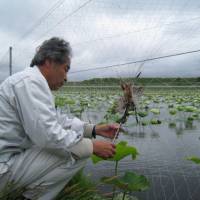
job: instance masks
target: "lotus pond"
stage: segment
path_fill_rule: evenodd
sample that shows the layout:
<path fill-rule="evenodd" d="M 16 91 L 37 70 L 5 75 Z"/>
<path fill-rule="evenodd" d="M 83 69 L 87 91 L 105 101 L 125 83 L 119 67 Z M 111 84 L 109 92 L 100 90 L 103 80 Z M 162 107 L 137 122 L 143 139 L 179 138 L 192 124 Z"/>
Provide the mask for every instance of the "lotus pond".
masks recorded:
<path fill-rule="evenodd" d="M 103 194 L 111 191 L 115 187 L 116 191 L 123 190 L 123 187 L 116 187 L 120 185 L 123 186 L 120 181 L 132 176 L 142 176 L 144 185 L 140 186 L 139 190 L 130 188 L 127 192 L 141 200 L 199 200 L 200 198 L 200 161 L 198 157 L 200 157 L 200 89 L 196 88 L 182 89 L 168 88 L 166 89 L 149 89 L 145 90 L 144 95 L 138 100 L 137 110 L 139 123 L 136 122 L 135 113 L 131 111 L 127 121 L 123 126 L 124 131 L 120 135 L 116 143 L 134 148 L 138 152 L 133 154 L 129 153 L 121 158 L 117 165 L 117 172 L 116 171 L 116 162 L 107 161 L 95 162 L 94 159 L 89 160 L 84 172 L 90 175 L 92 179 L 97 182 L 100 180 L 104 183 L 99 186 Z M 115 122 L 121 117 L 120 113 L 113 113 L 112 109 L 121 92 L 119 89 L 107 88 L 96 89 L 94 88 L 65 88 L 55 94 L 57 109 L 61 112 L 67 113 L 70 116 L 77 116 L 83 120 L 94 124 L 99 123 Z M 119 180 L 107 179 L 104 177 L 112 177 L 116 172 L 120 176 Z"/>

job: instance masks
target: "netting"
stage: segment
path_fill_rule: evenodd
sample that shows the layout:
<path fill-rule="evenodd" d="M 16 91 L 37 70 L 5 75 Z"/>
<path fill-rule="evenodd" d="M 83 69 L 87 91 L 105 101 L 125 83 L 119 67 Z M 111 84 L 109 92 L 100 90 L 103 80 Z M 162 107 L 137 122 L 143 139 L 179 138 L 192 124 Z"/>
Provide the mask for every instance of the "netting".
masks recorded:
<path fill-rule="evenodd" d="M 69 72 L 69 79 L 73 81 L 93 78 L 98 77 L 108 77 L 112 76 L 119 77 L 135 76 L 136 72 L 141 68 L 143 77 L 166 77 L 170 76 L 175 77 L 188 77 L 197 76 L 199 65 L 199 52 L 190 54 L 162 59 L 124 65 L 117 68 L 117 65 L 137 61 L 147 60 L 153 58 L 196 50 L 200 50 L 199 43 L 199 24 L 200 22 L 198 2 L 186 0 L 182 1 L 176 0 L 165 1 L 161 0 L 142 1 L 132 0 L 118 1 L 93 0 L 85 1 L 81 0 L 69 1 L 60 1 L 55 2 L 50 2 L 48 11 L 42 10 L 43 4 L 41 3 L 41 10 L 44 14 L 36 18 L 35 22 L 29 20 L 29 24 L 24 29 L 23 34 L 14 39 L 13 50 L 13 68 L 15 72 L 29 66 L 30 61 L 34 54 L 35 49 L 42 41 L 53 36 L 63 37 L 71 43 L 74 53 L 71 74 Z M 115 67 L 101 70 L 72 73 L 80 70 L 105 67 L 106 66 L 115 65 Z"/>
<path fill-rule="evenodd" d="M 200 28 L 200 5 L 198 1 L 192 0 L 170 0 L 166 1 L 162 0 L 151 0 L 147 1 L 141 0 L 79 0 L 68 1 L 60 0 L 58 1 L 48 1 L 49 8 L 46 9 L 47 5 L 43 1 L 37 2 L 39 9 L 35 17 L 35 21 L 30 18 L 26 22 L 26 26 L 22 27 L 18 21 L 19 28 L 17 29 L 13 23 L 13 28 L 23 33 L 11 39 L 13 43 L 6 46 L 9 42 L 5 41 L 0 50 L 1 56 L 0 60 L 1 80 L 5 79 L 9 74 L 9 45 L 13 45 L 13 73 L 28 67 L 36 49 L 44 40 L 54 36 L 62 37 L 71 43 L 74 54 L 68 80 L 73 81 L 96 78 L 115 77 L 121 78 L 128 77 L 134 77 L 141 71 L 141 77 L 200 77 L 200 61 L 199 57 L 200 45 L 200 38 L 199 34 Z M 178 122 L 176 128 L 170 129 L 166 124 L 156 127 L 152 126 L 148 126 L 143 130 L 138 130 L 138 125 L 128 131 L 133 134 L 128 138 L 129 143 L 137 147 L 140 153 L 139 157 L 133 164 L 128 160 L 124 160 L 121 164 L 121 170 L 133 169 L 145 175 L 150 179 L 151 185 L 150 190 L 144 193 L 138 193 L 137 196 L 144 200 L 199 200 L 200 191 L 200 168 L 184 159 L 188 156 L 194 155 L 200 155 L 199 141 L 200 133 L 199 121 L 196 121 L 190 130 L 183 122 Z M 95 176 L 101 175 L 105 173 L 113 173 L 111 164 L 103 164 L 96 168 L 92 166 Z M 97 109 L 88 113 L 95 116 L 96 121 L 91 117 L 90 122 L 98 122 L 101 112 L 101 108 L 96 105 Z M 36 12 L 37 7 L 25 1 L 24 5 L 28 7 L 27 11 Z M 190 87 L 191 83 L 185 78 L 185 85 Z M 148 86 L 154 80 L 150 78 L 146 84 Z M 105 102 L 109 99 L 108 97 L 100 100 Z M 115 90 L 109 89 L 110 94 Z M 44 13 L 41 17 L 38 13 Z M 78 98 L 77 94 L 72 98 Z M 166 106 L 163 110 L 166 112 Z M 94 99 L 95 95 L 90 98 Z"/>

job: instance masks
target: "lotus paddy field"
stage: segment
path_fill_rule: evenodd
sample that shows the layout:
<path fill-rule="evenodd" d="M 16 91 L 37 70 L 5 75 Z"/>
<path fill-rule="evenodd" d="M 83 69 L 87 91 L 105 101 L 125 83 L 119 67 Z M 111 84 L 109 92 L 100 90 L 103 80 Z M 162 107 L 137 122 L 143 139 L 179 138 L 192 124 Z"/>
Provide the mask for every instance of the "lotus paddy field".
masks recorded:
<path fill-rule="evenodd" d="M 96 192 L 104 196 L 112 194 L 110 199 L 127 199 L 150 200 L 200 200 L 200 98 L 200 87 L 148 87 L 144 89 L 144 94 L 138 99 L 137 108 L 138 124 L 136 120 L 136 113 L 130 110 L 128 119 L 122 127 L 123 129 L 116 140 L 117 150 L 116 156 L 112 159 L 103 160 L 93 155 L 88 161 L 83 173 L 94 181 L 97 188 Z M 58 112 L 67 113 L 70 117 L 76 116 L 84 121 L 95 124 L 117 122 L 120 118 L 122 114 L 112 112 L 117 100 L 122 93 L 120 87 L 109 87 L 65 86 L 55 94 L 55 100 Z M 104 139 L 99 137 L 98 139 Z"/>

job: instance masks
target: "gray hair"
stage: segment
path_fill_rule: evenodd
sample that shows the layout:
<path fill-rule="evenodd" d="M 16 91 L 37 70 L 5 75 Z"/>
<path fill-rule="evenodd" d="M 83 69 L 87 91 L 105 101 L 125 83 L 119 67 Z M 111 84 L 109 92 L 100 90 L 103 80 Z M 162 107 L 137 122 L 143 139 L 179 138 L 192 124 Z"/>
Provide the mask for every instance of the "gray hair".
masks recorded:
<path fill-rule="evenodd" d="M 42 43 L 42 45 L 37 48 L 36 53 L 34 57 L 31 62 L 30 67 L 32 67 L 35 65 L 39 66 L 44 64 L 46 59 L 47 59 L 54 62 L 58 64 L 63 64 L 65 63 L 67 58 L 69 58 L 69 60 L 72 56 L 72 50 L 70 44 L 63 39 L 57 37 L 53 37 L 52 39 L 46 40 Z"/>

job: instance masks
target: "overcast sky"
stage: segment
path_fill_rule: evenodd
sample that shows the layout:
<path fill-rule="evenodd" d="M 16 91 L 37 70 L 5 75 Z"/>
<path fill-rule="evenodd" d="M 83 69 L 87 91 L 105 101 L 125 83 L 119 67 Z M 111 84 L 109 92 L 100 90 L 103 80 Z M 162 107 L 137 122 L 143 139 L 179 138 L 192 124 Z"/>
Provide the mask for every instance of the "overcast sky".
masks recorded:
<path fill-rule="evenodd" d="M 36 47 L 40 45 L 43 41 L 53 36 L 58 36 L 67 40 L 71 43 L 73 50 L 73 57 L 72 61 L 71 72 L 91 68 L 101 67 L 173 54 L 200 49 L 200 1 L 194 0 L 89 0 L 42 0 L 38 1 L 30 0 L 0 0 L 0 80 L 4 79 L 8 76 L 9 54 L 8 52 L 9 46 L 13 46 L 13 72 L 20 71 L 29 66 L 31 60 L 34 55 Z M 200 76 L 200 52 L 197 53 L 191 54 L 154 61 L 111 68 L 100 70 L 69 74 L 69 79 L 73 81 L 78 80 L 88 79 L 96 77 L 106 77 L 113 76 L 117 77 L 134 76 L 141 67 L 142 77 L 187 77 Z"/>

